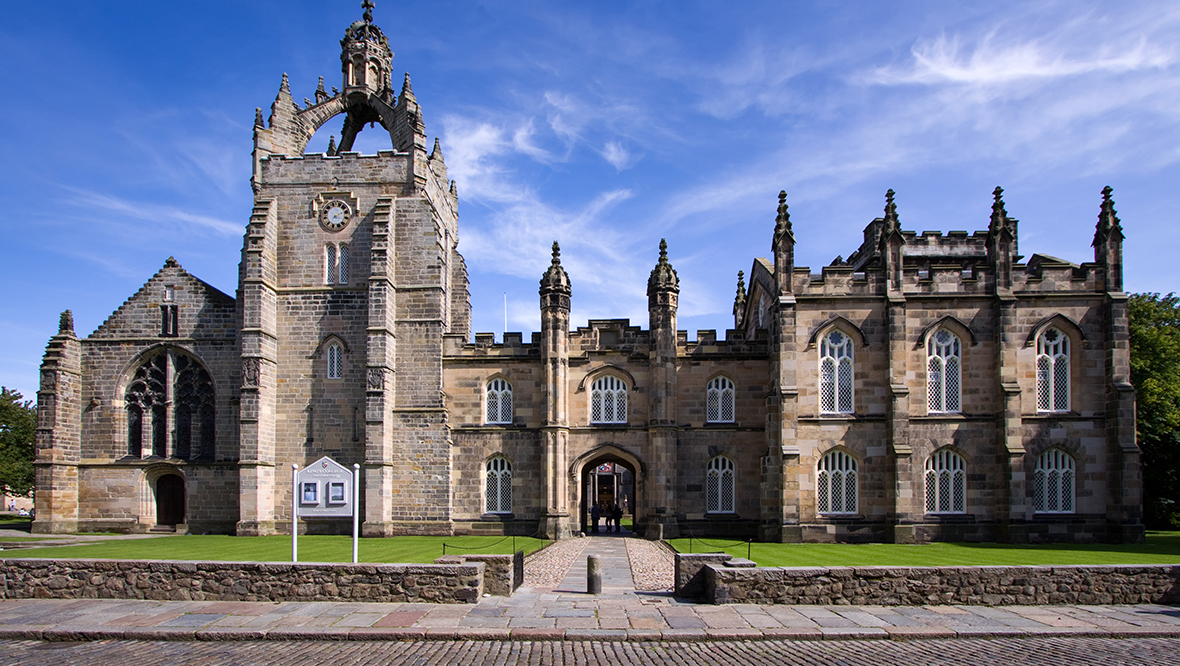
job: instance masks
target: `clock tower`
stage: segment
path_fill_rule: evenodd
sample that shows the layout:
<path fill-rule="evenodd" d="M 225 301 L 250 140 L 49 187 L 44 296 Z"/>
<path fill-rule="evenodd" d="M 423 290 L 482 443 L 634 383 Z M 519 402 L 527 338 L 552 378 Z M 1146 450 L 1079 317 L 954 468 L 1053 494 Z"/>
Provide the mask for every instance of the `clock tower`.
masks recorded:
<path fill-rule="evenodd" d="M 289 524 L 292 502 L 289 470 L 327 455 L 343 464 L 360 463 L 363 471 L 363 532 L 366 536 L 451 533 L 452 446 L 442 383 L 443 335 L 469 336 L 470 313 L 466 269 L 457 248 L 457 195 L 437 140 L 429 152 L 422 114 L 406 74 L 399 93 L 391 85 L 393 53 L 385 35 L 372 19 L 373 2 L 365 0 L 363 17 L 348 27 L 341 42 L 343 90 L 325 91 L 322 76 L 312 98 L 297 104 L 285 74 L 267 120 L 258 109 L 254 126 L 253 211 L 247 228 L 240 267 L 239 299 L 242 374 L 239 417 L 239 535 L 271 534 Z M 312 134 L 335 117 L 344 117 L 338 146 L 331 142 L 327 153 L 304 153 Z M 369 156 L 350 150 L 361 129 L 388 134 L 391 147 Z M 310 523 L 309 529 L 335 530 L 331 523 Z"/>

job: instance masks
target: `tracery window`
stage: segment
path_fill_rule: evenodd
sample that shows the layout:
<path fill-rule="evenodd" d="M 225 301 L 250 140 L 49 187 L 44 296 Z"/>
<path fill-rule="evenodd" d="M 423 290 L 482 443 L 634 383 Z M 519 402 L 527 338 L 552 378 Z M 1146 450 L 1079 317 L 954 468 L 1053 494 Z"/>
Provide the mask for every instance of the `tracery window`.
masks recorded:
<path fill-rule="evenodd" d="M 735 513 L 735 467 L 733 461 L 725 456 L 718 456 L 708 461 L 706 481 L 706 512 L 711 513 Z"/>
<path fill-rule="evenodd" d="M 1037 399 L 1038 411 L 1047 412 L 1065 412 L 1070 410 L 1070 361 L 1069 338 L 1057 328 L 1049 328 L 1037 338 Z"/>
<path fill-rule="evenodd" d="M 925 513 L 965 513 L 966 489 L 965 460 L 959 455 L 952 451 L 944 449 L 936 452 L 927 459 L 925 465 Z"/>
<path fill-rule="evenodd" d="M 1075 509 L 1075 461 L 1069 454 L 1059 449 L 1054 448 L 1046 451 L 1037 460 L 1033 479 L 1034 505 L 1036 513 L 1073 513 Z"/>
<path fill-rule="evenodd" d="M 333 342 L 327 347 L 327 379 L 341 379 L 343 367 L 342 357 L 343 351 L 340 344 Z"/>
<path fill-rule="evenodd" d="M 591 422 L 598 424 L 618 424 L 627 422 L 627 387 L 624 381 L 613 375 L 605 375 L 595 380 L 592 385 L 591 396 Z"/>
<path fill-rule="evenodd" d="M 487 383 L 485 398 L 485 422 L 491 424 L 512 424 L 513 412 L 513 401 L 511 384 L 502 378 L 495 378 Z"/>
<path fill-rule="evenodd" d="M 961 394 L 962 350 L 960 338 L 946 329 L 940 329 L 927 341 L 928 363 L 928 407 L 930 413 L 961 413 Z"/>
<path fill-rule="evenodd" d="M 338 278 L 337 283 L 343 285 L 349 283 L 349 260 L 348 243 L 340 243 L 338 251 Z"/>
<path fill-rule="evenodd" d="M 827 453 L 819 461 L 817 475 L 817 511 L 821 514 L 857 514 L 857 461 L 842 450 L 835 450 Z"/>
<path fill-rule="evenodd" d="M 214 387 L 208 371 L 192 356 L 177 349 L 161 349 L 141 363 L 134 372 L 124 395 L 127 433 L 127 454 L 134 457 L 143 457 L 145 445 L 150 445 L 150 456 L 173 457 L 189 460 L 212 457 L 215 452 L 216 431 Z M 151 441 L 145 442 L 145 433 Z"/>
<path fill-rule="evenodd" d="M 710 381 L 707 386 L 706 421 L 712 423 L 729 423 L 734 421 L 735 405 L 735 394 L 733 382 L 724 376 L 719 376 Z"/>
<path fill-rule="evenodd" d="M 485 471 L 485 513 L 512 513 L 512 467 L 508 460 L 500 456 L 492 457 L 487 463 Z"/>
<path fill-rule="evenodd" d="M 821 413 L 853 413 L 853 343 L 851 337 L 839 330 L 833 330 L 822 339 L 820 353 L 820 405 Z"/>

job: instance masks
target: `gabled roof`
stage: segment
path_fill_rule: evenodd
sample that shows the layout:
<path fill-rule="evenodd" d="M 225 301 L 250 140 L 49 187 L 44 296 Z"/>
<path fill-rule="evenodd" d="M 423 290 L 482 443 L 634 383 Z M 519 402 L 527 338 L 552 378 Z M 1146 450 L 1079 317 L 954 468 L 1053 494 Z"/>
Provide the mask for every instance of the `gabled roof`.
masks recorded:
<path fill-rule="evenodd" d="M 235 310 L 235 299 L 186 271 L 173 257 L 169 257 L 161 269 L 148 280 L 90 335 L 88 339 L 136 336 L 156 337 L 159 333 L 159 315 L 154 310 L 148 317 L 144 316 L 144 310 L 154 308 L 161 303 L 165 285 L 178 287 L 177 303 L 184 305 L 194 305 L 198 303 L 217 309 Z"/>

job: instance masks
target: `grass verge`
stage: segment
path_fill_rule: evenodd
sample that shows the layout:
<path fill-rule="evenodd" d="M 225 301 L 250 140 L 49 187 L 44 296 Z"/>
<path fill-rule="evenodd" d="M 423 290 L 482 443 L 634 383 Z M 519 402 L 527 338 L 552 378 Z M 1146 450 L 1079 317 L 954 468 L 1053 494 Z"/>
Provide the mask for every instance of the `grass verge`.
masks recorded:
<path fill-rule="evenodd" d="M 915 545 L 883 544 L 788 544 L 754 543 L 749 546 L 750 558 L 761 566 L 979 566 L 1106 564 L 1180 564 L 1180 531 L 1148 532 L 1145 544 L 1040 544 L 1032 545 L 985 543 L 932 543 Z M 717 539 L 692 539 L 691 552 L 726 552 L 738 557 L 747 558 L 747 543 Z M 690 539 L 670 540 L 671 545 L 679 552 L 690 553 Z"/>
<path fill-rule="evenodd" d="M 5 557 L 66 559 L 71 558 L 88 558 L 146 560 L 235 561 L 291 561 L 291 540 L 289 536 L 243 537 L 220 535 L 186 535 L 180 536 L 117 540 L 85 545 L 23 549 L 4 553 Z M 405 536 L 400 537 L 361 539 L 359 545 L 360 562 L 383 563 L 429 563 L 443 554 L 443 543 L 447 545 L 447 554 L 507 554 L 512 552 L 513 538 L 475 536 L 445 537 Z M 351 562 L 352 541 L 350 536 L 301 535 L 298 541 L 299 558 L 300 562 Z M 531 537 L 515 537 L 516 548 L 530 553 L 548 542 Z"/>

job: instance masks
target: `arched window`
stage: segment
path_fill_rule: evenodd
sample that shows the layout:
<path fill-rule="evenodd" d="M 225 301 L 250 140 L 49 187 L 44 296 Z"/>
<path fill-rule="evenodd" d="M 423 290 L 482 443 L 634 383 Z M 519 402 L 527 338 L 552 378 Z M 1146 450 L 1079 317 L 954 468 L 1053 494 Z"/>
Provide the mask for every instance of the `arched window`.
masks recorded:
<path fill-rule="evenodd" d="M 1034 474 L 1034 504 L 1036 513 L 1073 513 L 1075 509 L 1075 461 L 1069 454 L 1059 449 L 1049 449 L 1038 458 Z"/>
<path fill-rule="evenodd" d="M 495 378 L 488 382 L 486 388 L 485 411 L 485 422 L 491 424 L 512 424 L 513 412 L 512 385 L 502 378 Z"/>
<path fill-rule="evenodd" d="M 337 260 L 336 247 L 332 244 L 327 244 L 325 248 L 325 258 L 326 262 L 325 275 L 325 284 L 332 285 L 334 282 L 337 271 Z"/>
<path fill-rule="evenodd" d="M 707 388 L 706 421 L 712 423 L 728 423 L 734 421 L 735 403 L 734 383 L 726 377 L 719 376 L 709 382 Z"/>
<path fill-rule="evenodd" d="M 512 513 L 512 472 L 511 463 L 503 457 L 497 456 L 489 460 L 486 465 L 485 486 L 485 513 Z"/>
<path fill-rule="evenodd" d="M 592 385 L 591 398 L 591 422 L 603 424 L 627 423 L 627 385 L 620 379 L 612 375 L 605 375 L 595 380 Z"/>
<path fill-rule="evenodd" d="M 348 243 L 340 243 L 338 253 L 338 284 L 348 284 L 349 280 L 349 260 Z"/>
<path fill-rule="evenodd" d="M 953 451 L 941 450 L 936 452 L 927 459 L 925 465 L 925 513 L 965 513 L 966 484 L 964 459 Z"/>
<path fill-rule="evenodd" d="M 145 446 L 150 444 L 150 454 L 155 456 L 194 459 L 213 456 L 215 445 L 215 399 L 213 382 L 207 370 L 193 357 L 182 351 L 170 348 L 160 350 L 144 360 L 136 369 L 128 385 L 124 396 L 127 420 L 127 454 L 142 458 Z"/>
<path fill-rule="evenodd" d="M 732 460 L 724 456 L 717 456 L 709 461 L 707 466 L 706 501 L 706 510 L 710 513 L 735 513 L 735 468 Z"/>
<path fill-rule="evenodd" d="M 928 360 L 928 405 L 930 413 L 961 413 L 961 342 L 958 336 L 945 329 L 940 329 L 930 337 L 927 344 Z"/>
<path fill-rule="evenodd" d="M 820 459 L 817 476 L 817 511 L 822 514 L 857 514 L 857 462 L 848 454 L 838 449 L 826 454 Z"/>
<path fill-rule="evenodd" d="M 1057 328 L 1049 328 L 1037 338 L 1037 397 L 1038 411 L 1047 412 L 1064 412 L 1070 410 L 1070 365 L 1069 338 Z"/>
<path fill-rule="evenodd" d="M 822 339 L 820 358 L 820 400 L 822 413 L 853 413 L 853 345 L 852 338 L 839 330 L 833 330 Z"/>
<path fill-rule="evenodd" d="M 342 346 L 336 343 L 333 343 L 328 346 L 327 353 L 327 379 L 341 379 L 343 367 L 342 358 Z"/>

